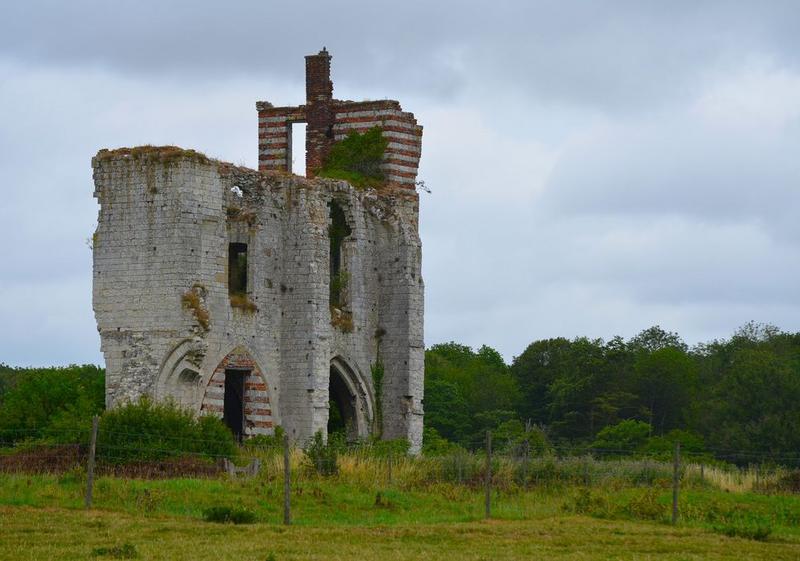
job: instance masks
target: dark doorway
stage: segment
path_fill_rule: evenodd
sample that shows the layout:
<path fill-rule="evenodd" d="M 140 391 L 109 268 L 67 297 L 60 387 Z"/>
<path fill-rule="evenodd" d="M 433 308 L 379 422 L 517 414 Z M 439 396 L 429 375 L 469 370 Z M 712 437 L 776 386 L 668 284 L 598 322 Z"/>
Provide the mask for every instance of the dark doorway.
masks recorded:
<path fill-rule="evenodd" d="M 355 414 L 355 396 L 352 395 L 342 375 L 336 367 L 331 366 L 330 370 L 329 387 L 329 417 L 327 430 L 329 435 L 342 432 L 349 441 L 357 438 L 357 434 Z"/>
<path fill-rule="evenodd" d="M 223 421 L 230 429 L 238 440 L 241 441 L 243 435 L 244 421 L 244 395 L 245 379 L 249 372 L 245 370 L 226 370 L 225 375 L 224 402 Z"/>

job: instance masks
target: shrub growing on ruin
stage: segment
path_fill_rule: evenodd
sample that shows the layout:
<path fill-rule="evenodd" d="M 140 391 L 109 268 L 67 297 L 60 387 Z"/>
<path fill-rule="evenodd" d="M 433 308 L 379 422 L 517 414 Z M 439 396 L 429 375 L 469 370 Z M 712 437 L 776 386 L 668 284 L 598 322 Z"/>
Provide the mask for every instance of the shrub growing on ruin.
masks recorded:
<path fill-rule="evenodd" d="M 376 187 L 381 185 L 385 179 L 381 166 L 388 141 L 382 134 L 382 130 L 378 127 L 374 127 L 362 134 L 353 131 L 348 134 L 346 138 L 334 144 L 318 176 L 346 180 L 357 188 Z"/>

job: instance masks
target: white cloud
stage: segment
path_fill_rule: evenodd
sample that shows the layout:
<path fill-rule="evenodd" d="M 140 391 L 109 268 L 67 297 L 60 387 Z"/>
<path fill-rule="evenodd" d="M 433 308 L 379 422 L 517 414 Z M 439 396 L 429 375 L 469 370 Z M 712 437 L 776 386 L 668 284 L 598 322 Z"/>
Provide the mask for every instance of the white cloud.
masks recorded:
<path fill-rule="evenodd" d="M 728 73 L 714 76 L 707 89 L 694 105 L 693 110 L 698 116 L 709 124 L 731 133 L 738 131 L 759 135 L 795 125 L 800 117 L 800 74 L 780 66 L 772 59 L 761 57 L 753 57 L 741 62 L 739 66 Z"/>

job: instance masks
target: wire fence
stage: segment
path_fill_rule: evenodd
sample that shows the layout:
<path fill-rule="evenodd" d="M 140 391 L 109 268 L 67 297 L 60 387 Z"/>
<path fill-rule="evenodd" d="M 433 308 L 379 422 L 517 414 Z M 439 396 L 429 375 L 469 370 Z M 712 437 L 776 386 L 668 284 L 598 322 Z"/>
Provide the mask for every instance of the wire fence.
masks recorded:
<path fill-rule="evenodd" d="M 85 506 L 92 506 L 96 476 L 136 479 L 192 478 L 255 478 L 283 482 L 284 522 L 290 524 L 292 491 L 299 483 L 334 477 L 340 481 L 410 490 L 445 484 L 483 493 L 485 517 L 491 517 L 498 492 L 523 492 L 544 487 L 577 486 L 588 488 L 609 488 L 617 485 L 672 489 L 672 521 L 677 522 L 680 491 L 685 487 L 710 487 L 727 491 L 765 493 L 800 492 L 800 455 L 715 449 L 700 452 L 681 450 L 678 442 L 673 450 L 645 453 L 633 448 L 598 448 L 565 443 L 536 446 L 525 440 L 494 448 L 490 432 L 479 450 L 456 449 L 445 454 L 413 457 L 391 448 L 365 443 L 337 446 L 331 443 L 290 443 L 287 437 L 243 443 L 231 451 L 221 452 L 224 443 L 210 439 L 192 439 L 176 435 L 106 430 L 99 433 L 96 419 L 91 430 L 51 429 L 45 434 L 35 428 L 0 431 L 0 473 L 59 474 L 79 471 L 86 480 Z"/>

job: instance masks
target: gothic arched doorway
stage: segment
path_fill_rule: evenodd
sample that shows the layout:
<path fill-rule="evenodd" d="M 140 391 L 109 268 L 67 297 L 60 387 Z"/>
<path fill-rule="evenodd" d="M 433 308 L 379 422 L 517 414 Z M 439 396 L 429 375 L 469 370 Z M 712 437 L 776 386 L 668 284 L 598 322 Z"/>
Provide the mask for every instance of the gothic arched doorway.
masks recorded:
<path fill-rule="evenodd" d="M 210 377 L 201 406 L 201 413 L 215 415 L 221 418 L 239 440 L 256 435 L 274 433 L 272 414 L 266 378 L 251 354 L 244 347 L 237 347 L 223 358 Z"/>
<path fill-rule="evenodd" d="M 337 357 L 331 362 L 329 380 L 329 412 L 327 430 L 329 435 L 337 433 L 344 434 L 348 441 L 354 441 L 368 436 L 373 416 L 372 397 L 358 374 L 343 360 Z"/>

